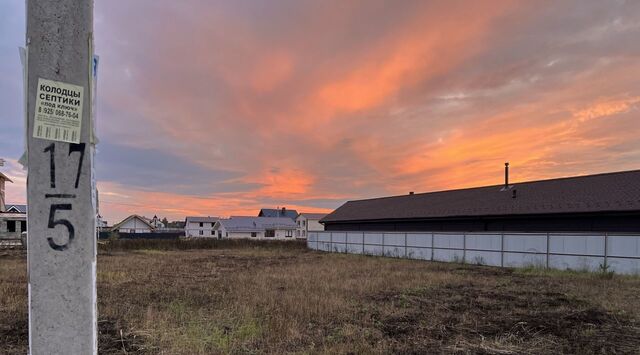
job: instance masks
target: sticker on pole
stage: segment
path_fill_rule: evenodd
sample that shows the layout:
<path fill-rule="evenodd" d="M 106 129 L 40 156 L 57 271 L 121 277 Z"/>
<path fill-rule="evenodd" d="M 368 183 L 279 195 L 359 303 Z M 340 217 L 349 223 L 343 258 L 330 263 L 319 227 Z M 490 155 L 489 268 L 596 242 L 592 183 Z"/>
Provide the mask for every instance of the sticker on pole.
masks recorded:
<path fill-rule="evenodd" d="M 83 94 L 83 87 L 75 85 L 39 78 L 36 101 L 33 137 L 71 143 L 80 143 L 80 138 L 82 116 Z"/>

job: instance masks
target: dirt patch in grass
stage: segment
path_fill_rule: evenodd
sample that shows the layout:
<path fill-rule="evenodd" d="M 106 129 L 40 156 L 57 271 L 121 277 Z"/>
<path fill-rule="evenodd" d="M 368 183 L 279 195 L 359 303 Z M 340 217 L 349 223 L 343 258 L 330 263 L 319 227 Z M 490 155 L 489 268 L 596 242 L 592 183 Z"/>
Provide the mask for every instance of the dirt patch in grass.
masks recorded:
<path fill-rule="evenodd" d="M 118 321 L 107 319 L 99 319 L 98 324 L 99 333 L 98 342 L 99 354 L 150 354 L 157 353 L 157 350 L 150 346 L 148 341 L 143 335 L 134 333 L 127 329 L 120 326 Z M 28 323 L 26 317 L 9 319 L 3 318 L 0 319 L 0 344 L 2 344 L 1 354 L 23 354 L 27 353 L 28 345 Z"/>
<path fill-rule="evenodd" d="M 423 353 L 438 349 L 442 351 L 497 354 L 548 353 L 634 353 L 640 350 L 640 327 L 626 315 L 614 314 L 585 300 L 552 291 L 535 291 L 510 287 L 486 288 L 476 284 L 467 283 L 395 293 L 381 293 L 370 298 L 375 308 L 385 310 L 380 314 L 372 314 L 371 321 L 383 334 L 393 352 L 412 353 Z"/>

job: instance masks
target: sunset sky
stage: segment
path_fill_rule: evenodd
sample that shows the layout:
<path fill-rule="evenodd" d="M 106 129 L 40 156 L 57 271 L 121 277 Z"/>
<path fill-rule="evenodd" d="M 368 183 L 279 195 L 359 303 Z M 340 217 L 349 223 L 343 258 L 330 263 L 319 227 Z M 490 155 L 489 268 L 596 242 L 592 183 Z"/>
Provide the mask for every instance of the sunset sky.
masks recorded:
<path fill-rule="evenodd" d="M 185 215 L 254 215 L 262 207 L 286 207 L 308 212 L 331 211 L 345 200 L 502 183 L 504 162 L 510 160 L 512 180 L 519 181 L 613 171 L 640 169 L 640 1 L 391 1 L 359 0 L 315 1 L 95 0 L 96 53 L 101 57 L 98 84 L 98 133 L 100 140 L 96 161 L 101 213 L 111 224 L 132 213 L 182 220 Z M 15 181 L 7 186 L 8 203 L 25 203 L 26 173 L 17 162 L 23 150 L 22 75 L 17 47 L 24 45 L 25 17 L 24 0 L 4 1 L 0 18 L 0 155 L 8 161 L 1 170 Z"/>

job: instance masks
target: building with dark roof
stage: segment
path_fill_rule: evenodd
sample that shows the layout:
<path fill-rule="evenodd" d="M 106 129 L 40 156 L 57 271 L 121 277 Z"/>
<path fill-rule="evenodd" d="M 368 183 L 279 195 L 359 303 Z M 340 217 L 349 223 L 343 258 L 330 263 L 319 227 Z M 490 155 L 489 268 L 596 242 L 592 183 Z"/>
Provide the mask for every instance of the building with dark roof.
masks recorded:
<path fill-rule="evenodd" d="M 261 209 L 258 215 L 258 217 L 287 217 L 295 221 L 299 213 L 295 210 L 289 210 L 284 207 L 280 209 L 271 209 L 265 208 Z"/>
<path fill-rule="evenodd" d="M 27 205 L 23 204 L 6 204 L 6 207 L 5 212 L 16 213 L 21 213 L 26 214 L 27 212 Z"/>
<path fill-rule="evenodd" d="M 640 232 L 640 170 L 628 171 L 508 184 L 508 177 L 505 184 L 481 187 L 368 199 L 347 202 L 321 220 L 327 231 L 486 231 L 555 232 L 559 231 Z"/>

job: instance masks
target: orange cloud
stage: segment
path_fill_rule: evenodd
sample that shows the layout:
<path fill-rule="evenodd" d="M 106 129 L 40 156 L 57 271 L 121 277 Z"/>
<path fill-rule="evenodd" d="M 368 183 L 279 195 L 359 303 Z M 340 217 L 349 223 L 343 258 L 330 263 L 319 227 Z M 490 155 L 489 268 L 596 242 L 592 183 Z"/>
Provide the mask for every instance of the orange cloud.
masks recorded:
<path fill-rule="evenodd" d="M 640 103 L 640 96 L 637 97 L 608 100 L 603 100 L 583 109 L 574 112 L 573 115 L 579 119 L 582 122 L 592 119 L 603 117 L 611 116 L 616 114 L 628 112 L 632 108 L 636 107 L 636 104 Z"/>

